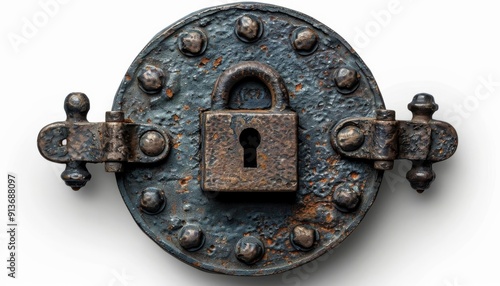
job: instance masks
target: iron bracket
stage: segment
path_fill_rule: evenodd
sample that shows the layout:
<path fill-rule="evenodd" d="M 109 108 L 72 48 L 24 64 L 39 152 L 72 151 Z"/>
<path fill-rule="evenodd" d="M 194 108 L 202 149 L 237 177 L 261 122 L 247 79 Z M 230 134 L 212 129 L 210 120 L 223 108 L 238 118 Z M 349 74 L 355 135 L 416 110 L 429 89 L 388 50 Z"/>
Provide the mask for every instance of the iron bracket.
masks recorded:
<path fill-rule="evenodd" d="M 38 135 L 38 148 L 43 157 L 50 161 L 66 164 L 66 168 L 61 175 L 66 184 L 75 190 L 80 189 L 92 178 L 86 167 L 86 163 L 105 163 L 105 171 L 110 172 L 124 172 L 124 163 L 154 163 L 167 157 L 170 147 L 170 141 L 167 130 L 159 125 L 151 124 L 138 124 L 125 119 L 123 111 L 106 111 L 105 122 L 90 123 L 86 118 L 90 105 L 88 97 L 82 93 L 71 93 L 65 99 L 64 106 L 67 117 L 66 121 L 52 123 L 44 127 Z"/>
<path fill-rule="evenodd" d="M 331 143 L 333 147 L 341 156 L 354 159 L 374 160 L 374 169 L 381 170 L 392 170 L 395 159 L 407 159 L 412 161 L 412 167 L 406 176 L 412 187 L 420 193 L 427 189 L 435 178 L 435 174 L 432 168 L 432 164 L 447 159 L 453 155 L 458 145 L 458 137 L 454 128 L 448 123 L 432 119 L 433 113 L 438 110 L 438 106 L 435 102 L 432 95 L 422 93 L 416 95 L 408 105 L 408 109 L 413 113 L 412 121 L 403 121 L 395 120 L 395 110 L 376 109 L 376 118 L 348 118 L 338 123 L 331 132 Z"/>

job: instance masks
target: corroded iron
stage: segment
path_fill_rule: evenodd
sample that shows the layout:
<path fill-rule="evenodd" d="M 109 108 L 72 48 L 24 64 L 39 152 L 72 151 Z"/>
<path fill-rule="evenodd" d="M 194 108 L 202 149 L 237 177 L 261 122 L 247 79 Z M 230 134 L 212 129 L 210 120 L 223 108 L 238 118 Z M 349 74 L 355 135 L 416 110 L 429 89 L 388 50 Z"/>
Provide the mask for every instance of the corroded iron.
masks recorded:
<path fill-rule="evenodd" d="M 152 163 L 162 160 L 169 154 L 169 139 L 167 131 L 159 125 L 144 123 L 132 123 L 129 119 L 125 120 L 123 111 L 114 111 L 106 112 L 106 122 L 94 123 L 89 123 L 86 117 L 91 106 L 88 97 L 82 93 L 71 93 L 65 99 L 64 106 L 67 116 L 66 121 L 53 123 L 46 126 L 41 130 L 38 136 L 38 147 L 41 154 L 48 160 L 59 163 L 66 163 L 66 170 L 60 175 L 66 184 L 75 190 L 81 189 L 92 176 L 85 167 L 86 163 L 105 163 L 106 172 L 120 172 L 124 170 L 123 163 Z"/>
<path fill-rule="evenodd" d="M 376 197 L 384 171 L 391 169 L 395 159 L 408 159 L 414 163 L 406 178 L 418 192 L 426 189 L 435 176 L 430 165 L 450 157 L 457 149 L 457 134 L 449 124 L 431 118 L 437 107 L 431 95 L 418 94 L 408 106 L 414 115 L 411 121 L 396 120 L 394 111 L 386 109 L 372 74 L 352 48 L 334 31 L 306 15 L 277 6 L 253 3 L 239 3 L 210 8 L 190 15 L 162 31 L 141 51 L 126 73 L 105 122 L 89 123 L 86 118 L 89 107 L 88 97 L 80 93 L 69 94 L 65 103 L 68 119 L 45 126 L 40 133 L 38 143 L 41 154 L 50 161 L 68 164 L 61 177 L 73 188 L 80 188 L 91 178 L 84 164 L 104 162 L 107 171 L 115 172 L 120 192 L 133 218 L 144 232 L 162 248 L 179 259 L 199 269 L 223 274 L 256 276 L 280 273 L 309 262 L 337 246 L 357 227 Z"/>
<path fill-rule="evenodd" d="M 290 110 L 288 92 L 281 76 L 269 66 L 259 62 L 250 62 L 244 61 L 225 70 L 218 79 L 213 90 L 211 110 L 203 113 L 201 118 L 202 132 L 202 188 L 206 191 L 231 192 L 238 191 L 276 192 L 289 192 L 297 190 L 297 140 L 298 118 L 296 113 Z M 227 110 L 230 92 L 234 86 L 248 78 L 256 78 L 264 83 L 270 92 L 272 105 L 269 110 Z"/>
<path fill-rule="evenodd" d="M 345 157 L 359 159 L 374 160 L 374 168 L 381 170 L 391 170 L 395 159 L 407 159 L 413 162 L 412 169 L 408 172 L 407 177 L 412 187 L 420 193 L 427 189 L 435 178 L 435 174 L 432 169 L 432 163 L 445 160 L 452 156 L 456 150 L 458 143 L 458 138 L 455 129 L 448 123 L 432 119 L 432 115 L 439 108 L 431 95 L 422 93 L 415 96 L 407 108 L 413 113 L 412 121 L 395 121 L 395 112 L 390 110 L 376 110 L 376 118 L 349 118 L 339 123 L 332 131 L 332 145 L 338 153 Z"/>

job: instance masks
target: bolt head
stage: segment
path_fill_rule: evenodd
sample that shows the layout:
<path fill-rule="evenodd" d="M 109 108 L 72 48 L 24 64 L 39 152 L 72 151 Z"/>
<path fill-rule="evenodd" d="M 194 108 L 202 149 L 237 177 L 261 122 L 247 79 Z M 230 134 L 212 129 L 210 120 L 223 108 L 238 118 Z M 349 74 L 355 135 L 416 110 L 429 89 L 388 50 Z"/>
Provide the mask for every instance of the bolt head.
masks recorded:
<path fill-rule="evenodd" d="M 307 251 L 312 249 L 319 236 L 317 231 L 309 227 L 308 227 L 300 225 L 295 227 L 294 228 L 290 237 L 292 244 L 296 249 L 304 251 Z"/>
<path fill-rule="evenodd" d="M 262 259 L 264 252 L 264 246 L 262 242 L 258 239 L 252 236 L 248 236 L 240 239 L 237 243 L 235 249 L 235 254 L 238 260 L 246 264 L 250 265 L 255 263 Z"/>
<path fill-rule="evenodd" d="M 165 138 L 159 132 L 155 131 L 148 131 L 141 136 L 140 141 L 140 148 L 143 153 L 148 156 L 152 156 L 152 157 L 160 155 L 164 150 L 166 146 Z"/>
<path fill-rule="evenodd" d="M 337 137 L 336 139 L 338 144 L 342 150 L 347 151 L 354 151 L 361 147 L 364 142 L 364 135 L 360 129 L 356 126 L 351 125 L 343 128 L 337 133 Z"/>
<path fill-rule="evenodd" d="M 141 196 L 140 202 L 140 206 L 141 210 L 148 214 L 157 214 L 161 212 L 165 208 L 166 202 L 164 191 L 153 187 L 149 187 L 142 191 Z"/>
<path fill-rule="evenodd" d="M 293 48 L 303 55 L 308 55 L 315 51 L 318 45 L 318 36 L 316 32 L 310 28 L 306 28 L 302 27 L 295 30 L 292 34 L 292 44 Z"/>
<path fill-rule="evenodd" d="M 349 68 L 344 67 L 337 69 L 334 74 L 334 80 L 338 90 L 342 93 L 346 94 L 349 93 L 354 92 L 359 85 L 360 79 L 360 75 L 356 70 Z"/>
<path fill-rule="evenodd" d="M 201 31 L 197 30 L 192 30 L 181 34 L 178 39 L 178 47 L 181 52 L 185 55 L 190 56 L 196 56 L 200 55 L 205 51 L 207 44 L 207 38 L 205 34 Z"/>
<path fill-rule="evenodd" d="M 257 40 L 261 37 L 263 31 L 261 21 L 255 17 L 250 15 L 245 15 L 236 20 L 235 32 L 239 39 L 245 42 L 253 42 Z"/>
<path fill-rule="evenodd" d="M 204 234 L 200 227 L 196 225 L 185 225 L 180 231 L 178 235 L 178 240 L 181 247 L 189 251 L 194 251 L 198 250 L 203 246 L 205 238 Z"/>
<path fill-rule="evenodd" d="M 333 202 L 335 203 L 335 207 L 339 210 L 343 212 L 351 212 L 355 210 L 358 206 L 360 201 L 360 196 L 359 192 L 344 185 L 340 185 L 335 191 L 333 197 Z"/>
<path fill-rule="evenodd" d="M 162 69 L 150 65 L 148 65 L 143 68 L 142 72 L 138 75 L 139 86 L 145 93 L 150 94 L 158 93 L 163 87 L 164 82 L 165 74 Z"/>

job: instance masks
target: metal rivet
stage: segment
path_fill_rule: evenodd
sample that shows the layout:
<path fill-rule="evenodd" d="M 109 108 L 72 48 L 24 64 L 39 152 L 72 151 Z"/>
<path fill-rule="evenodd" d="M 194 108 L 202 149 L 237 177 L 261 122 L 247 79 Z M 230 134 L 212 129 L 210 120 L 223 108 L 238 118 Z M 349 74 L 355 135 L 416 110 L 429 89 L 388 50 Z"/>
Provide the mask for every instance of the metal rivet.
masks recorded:
<path fill-rule="evenodd" d="M 337 142 L 340 147 L 345 151 L 353 151 L 358 149 L 364 142 L 364 135 L 360 129 L 356 126 L 350 125 L 341 129 L 338 133 L 336 137 Z"/>
<path fill-rule="evenodd" d="M 165 196 L 163 191 L 157 188 L 149 187 L 141 192 L 141 196 L 140 203 L 141 210 L 148 214 L 156 214 L 160 212 L 165 208 L 166 202 Z"/>
<path fill-rule="evenodd" d="M 237 243 L 235 249 L 235 254 L 238 260 L 245 263 L 249 265 L 253 264 L 261 260 L 264 254 L 264 246 L 262 242 L 258 239 L 252 236 L 248 236 L 240 239 Z"/>
<path fill-rule="evenodd" d="M 307 251 L 313 249 L 314 243 L 318 240 L 319 236 L 318 232 L 314 229 L 305 226 L 299 225 L 294 228 L 290 236 L 291 243 L 297 250 Z"/>
<path fill-rule="evenodd" d="M 342 185 L 342 186 L 337 187 L 334 193 L 333 198 L 333 202 L 335 203 L 335 207 L 339 210 L 343 212 L 350 212 L 354 211 L 357 207 L 360 201 L 360 193 L 355 190 L 346 186 Z"/>
<path fill-rule="evenodd" d="M 245 15 L 241 17 L 236 21 L 235 32 L 237 36 L 241 41 L 248 42 L 254 42 L 259 39 L 262 35 L 263 31 L 263 27 L 261 21 L 257 18 L 251 15 Z"/>
<path fill-rule="evenodd" d="M 149 156 L 157 156 L 163 152 L 165 148 L 166 144 L 165 139 L 159 132 L 155 131 L 148 131 L 141 136 L 140 141 L 140 148 L 143 153 Z"/>
<path fill-rule="evenodd" d="M 344 67 L 337 69 L 334 73 L 334 80 L 336 85 L 339 92 L 346 94 L 351 93 L 356 90 L 359 85 L 360 79 L 360 75 L 356 70 L 349 68 Z"/>
<path fill-rule="evenodd" d="M 160 92 L 163 87 L 165 76 L 165 74 L 162 69 L 151 65 L 146 65 L 139 74 L 138 79 L 140 88 L 147 94 L 154 94 Z"/>
<path fill-rule="evenodd" d="M 203 246 L 205 239 L 203 232 L 199 226 L 195 225 L 185 225 L 180 231 L 178 237 L 179 242 L 180 246 L 189 251 L 194 251 L 198 250 Z"/>
<path fill-rule="evenodd" d="M 190 30 L 192 31 L 185 32 L 179 35 L 178 42 L 178 47 L 180 51 L 184 54 L 188 56 L 196 56 L 201 55 L 205 51 L 207 44 L 207 37 L 203 31 L 197 30 Z"/>
<path fill-rule="evenodd" d="M 299 54 L 304 55 L 308 55 L 314 52 L 318 45 L 318 36 L 316 32 L 310 28 L 304 27 L 300 27 L 293 31 L 291 38 L 292 46 Z"/>

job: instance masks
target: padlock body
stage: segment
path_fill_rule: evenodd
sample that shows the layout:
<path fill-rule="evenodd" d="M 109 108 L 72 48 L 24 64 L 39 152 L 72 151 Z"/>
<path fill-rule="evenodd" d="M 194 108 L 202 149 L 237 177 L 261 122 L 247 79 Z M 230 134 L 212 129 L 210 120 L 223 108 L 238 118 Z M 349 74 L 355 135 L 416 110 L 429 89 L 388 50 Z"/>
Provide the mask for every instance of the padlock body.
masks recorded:
<path fill-rule="evenodd" d="M 223 110 L 221 111 L 207 111 L 202 114 L 202 187 L 204 191 L 235 192 L 293 192 L 297 190 L 297 157 L 298 145 L 297 141 L 298 119 L 296 112 L 287 111 L 254 110 L 250 111 L 240 110 Z M 240 141 L 240 136 L 245 129 L 253 129 L 257 131 L 260 141 L 255 151 L 256 166 L 252 167 L 245 166 L 245 150 Z"/>

